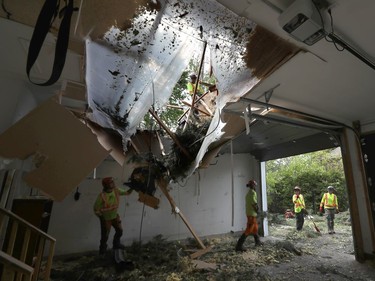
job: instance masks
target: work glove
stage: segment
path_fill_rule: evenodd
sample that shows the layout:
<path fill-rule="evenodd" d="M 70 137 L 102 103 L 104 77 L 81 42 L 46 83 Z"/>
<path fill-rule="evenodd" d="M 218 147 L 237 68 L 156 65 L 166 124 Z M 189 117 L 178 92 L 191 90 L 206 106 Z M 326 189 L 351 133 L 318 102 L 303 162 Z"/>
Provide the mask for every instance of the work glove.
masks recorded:
<path fill-rule="evenodd" d="M 323 213 L 323 207 L 320 207 L 319 211 L 321 212 L 319 213 Z"/>
<path fill-rule="evenodd" d="M 259 214 L 259 206 L 256 204 L 254 204 L 253 207 L 256 213 Z"/>

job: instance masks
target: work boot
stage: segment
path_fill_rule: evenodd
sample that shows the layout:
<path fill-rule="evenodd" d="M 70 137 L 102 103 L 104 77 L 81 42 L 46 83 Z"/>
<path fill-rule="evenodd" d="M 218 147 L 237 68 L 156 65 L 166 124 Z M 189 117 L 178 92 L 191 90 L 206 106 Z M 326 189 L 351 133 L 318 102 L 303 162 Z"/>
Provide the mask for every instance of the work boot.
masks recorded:
<path fill-rule="evenodd" d="M 104 245 L 100 245 L 99 250 L 99 255 L 105 255 L 107 249 L 107 245 L 106 244 Z"/>
<path fill-rule="evenodd" d="M 262 246 L 263 244 L 264 243 L 260 241 L 260 238 L 258 234 L 255 234 L 254 237 L 255 242 L 255 246 Z"/>
<path fill-rule="evenodd" d="M 125 246 L 124 245 L 120 243 L 115 243 L 117 244 L 113 244 L 113 249 L 118 249 L 125 250 Z"/>
<path fill-rule="evenodd" d="M 237 243 L 236 246 L 235 250 L 238 251 L 243 252 L 247 250 L 243 247 L 243 245 L 247 237 L 245 234 L 242 234 Z"/>

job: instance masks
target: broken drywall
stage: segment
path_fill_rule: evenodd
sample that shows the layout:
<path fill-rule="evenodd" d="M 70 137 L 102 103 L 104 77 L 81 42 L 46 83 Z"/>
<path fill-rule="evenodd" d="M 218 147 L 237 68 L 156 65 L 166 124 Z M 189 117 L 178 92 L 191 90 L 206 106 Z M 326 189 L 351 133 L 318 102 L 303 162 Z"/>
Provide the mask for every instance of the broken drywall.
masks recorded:
<path fill-rule="evenodd" d="M 0 156 L 6 158 L 18 158 L 24 160 L 32 156 L 35 169 L 27 173 L 24 178 L 27 184 L 42 191 L 55 200 L 60 201 L 76 187 L 109 153 L 98 142 L 94 134 L 71 113 L 52 99 L 50 99 L 42 104 L 0 135 Z"/>

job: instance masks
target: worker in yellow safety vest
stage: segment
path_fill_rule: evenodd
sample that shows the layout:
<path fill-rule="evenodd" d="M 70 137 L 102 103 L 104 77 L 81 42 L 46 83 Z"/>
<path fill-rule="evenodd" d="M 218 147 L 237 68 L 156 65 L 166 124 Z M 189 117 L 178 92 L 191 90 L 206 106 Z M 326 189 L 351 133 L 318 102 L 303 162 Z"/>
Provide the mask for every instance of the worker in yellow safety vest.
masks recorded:
<path fill-rule="evenodd" d="M 335 234 L 334 227 L 334 225 L 335 213 L 339 213 L 338 203 L 337 196 L 333 193 L 334 189 L 334 187 L 332 186 L 328 186 L 328 192 L 323 195 L 320 205 L 320 212 L 323 213 L 323 207 L 326 215 L 328 230 L 329 234 Z"/>
<path fill-rule="evenodd" d="M 119 204 L 119 196 L 124 195 L 128 195 L 132 192 L 132 188 L 126 191 L 123 189 L 116 187 L 114 181 L 112 177 L 105 177 L 102 180 L 103 191 L 98 195 L 94 205 L 94 211 L 100 220 L 101 232 L 101 237 L 99 250 L 99 254 L 101 255 L 105 254 L 107 247 L 107 243 L 111 227 L 115 228 L 115 234 L 113 240 L 113 249 L 124 249 L 124 245 L 120 244 L 120 239 L 123 233 L 123 230 L 121 222 L 121 218 L 117 212 Z"/>
<path fill-rule="evenodd" d="M 301 189 L 299 186 L 295 186 L 297 187 L 294 187 L 294 194 L 292 198 L 293 203 L 294 205 L 294 209 L 296 220 L 296 228 L 298 231 L 302 230 L 304 223 L 305 207 L 305 203 L 303 195 L 301 193 Z"/>

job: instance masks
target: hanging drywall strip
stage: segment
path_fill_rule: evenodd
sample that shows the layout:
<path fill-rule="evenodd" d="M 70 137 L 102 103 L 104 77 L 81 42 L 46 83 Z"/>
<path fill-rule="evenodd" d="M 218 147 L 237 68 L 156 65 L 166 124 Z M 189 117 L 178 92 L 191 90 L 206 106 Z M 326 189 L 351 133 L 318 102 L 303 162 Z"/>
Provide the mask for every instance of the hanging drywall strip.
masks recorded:
<path fill-rule="evenodd" d="M 31 156 L 36 168 L 25 175 L 24 179 L 29 186 L 39 189 L 53 199 L 59 201 L 63 200 L 68 194 L 80 184 L 82 180 L 90 174 L 95 167 L 106 158 L 109 153 L 99 144 L 95 135 L 81 122 L 70 112 L 60 105 L 54 99 L 50 99 L 39 106 L 3 133 L 0 137 L 0 155 L 7 158 L 18 158 L 24 160 Z"/>

